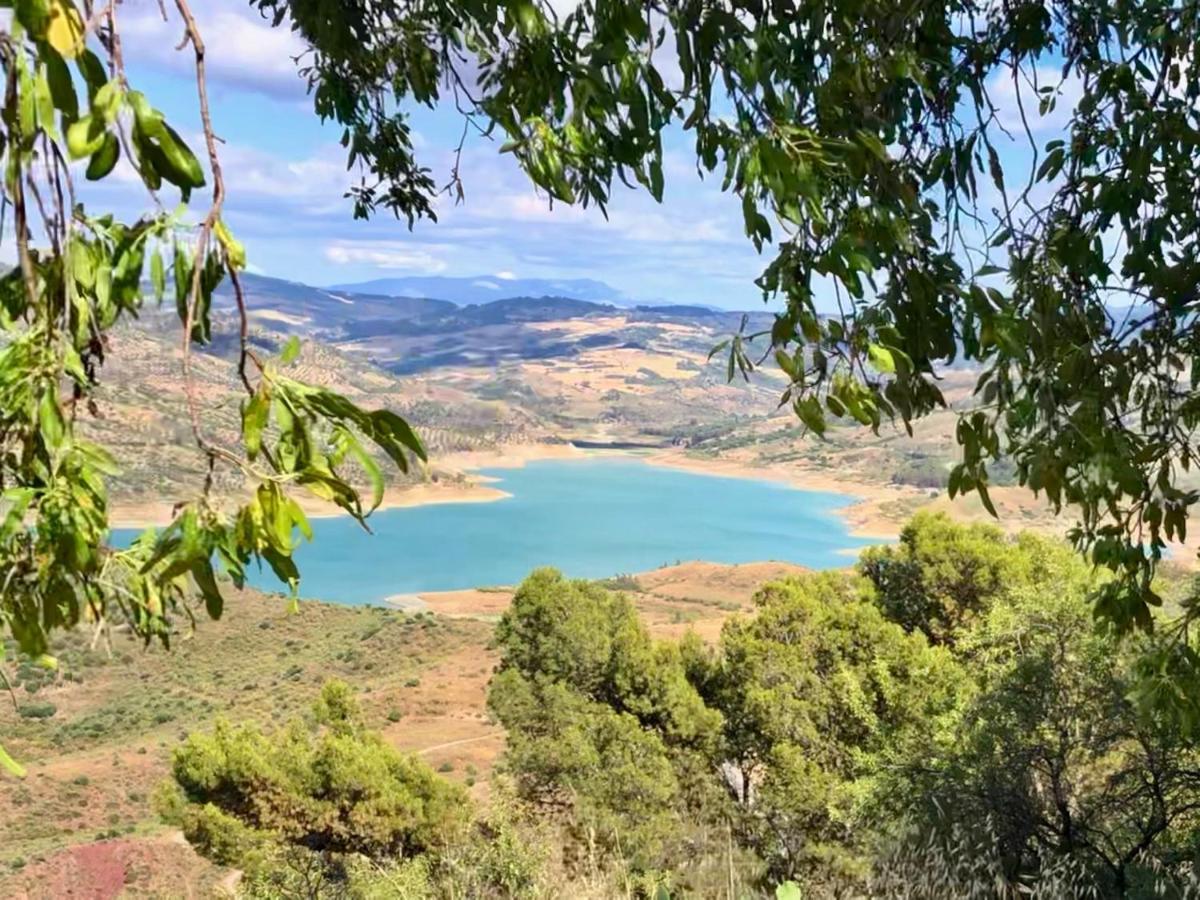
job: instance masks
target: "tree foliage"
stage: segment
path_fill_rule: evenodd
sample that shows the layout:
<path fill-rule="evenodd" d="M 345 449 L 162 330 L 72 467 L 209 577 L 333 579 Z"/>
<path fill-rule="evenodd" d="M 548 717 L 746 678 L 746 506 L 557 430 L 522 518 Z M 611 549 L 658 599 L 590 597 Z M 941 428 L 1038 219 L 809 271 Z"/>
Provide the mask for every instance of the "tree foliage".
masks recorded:
<path fill-rule="evenodd" d="M 686 818 L 706 802 L 705 750 L 716 740 L 721 716 L 706 707 L 686 676 L 678 648 L 651 640 L 627 598 L 588 582 L 567 580 L 555 570 L 545 569 L 532 573 L 517 590 L 511 607 L 498 622 L 496 636 L 503 658 L 489 689 L 488 706 L 508 731 L 507 763 L 524 795 L 549 808 L 567 811 L 571 826 L 582 842 L 595 841 L 608 852 L 622 854 L 638 868 L 651 869 L 679 856 L 689 831 Z"/>
<path fill-rule="evenodd" d="M 680 133 L 690 139 L 698 169 L 740 200 L 748 240 L 771 257 L 757 284 L 784 306 L 767 338 L 790 383 L 781 400 L 817 435 L 839 418 L 875 428 L 891 418 L 908 426 L 944 403 L 937 367 L 964 358 L 980 368 L 975 405 L 958 417 L 962 459 L 949 476 L 950 494 L 975 490 L 989 509 L 989 465 L 1011 459 L 1020 483 L 1078 514 L 1075 543 L 1121 577 L 1105 584 L 1096 608 L 1122 629 L 1151 626 L 1154 566 L 1169 541 L 1181 541 L 1198 495 L 1183 478 L 1195 461 L 1199 212 L 1194 187 L 1200 154 L 1200 80 L 1188 75 L 1200 45 L 1200 3 L 1096 0 L 924 0 L 901 8 L 890 2 L 736 2 L 585 0 L 566 8 L 547 0 L 399 3 L 389 0 L 350 0 L 333 17 L 325 0 L 253 0 L 264 14 L 295 29 L 312 50 L 302 61 L 319 115 L 342 125 L 350 160 L 367 171 L 353 193 L 360 216 L 382 206 L 408 218 L 433 217 L 439 183 L 414 155 L 407 106 L 453 100 L 471 128 L 503 137 L 503 147 L 552 201 L 609 207 L 621 185 L 640 186 L 660 200 L 664 190 L 664 139 Z M 746 334 L 729 341 L 730 375 L 754 368 Z M 464 197 L 457 164 L 445 189 Z"/>
<path fill-rule="evenodd" d="M 1000 552 L 1032 577 L 1009 583 L 958 640 L 954 651 L 971 675 L 971 690 L 962 696 L 954 725 L 938 732 L 906 763 L 905 785 L 893 794 L 940 834 L 958 828 L 991 839 L 998 862 L 1011 880 L 1030 877 L 1059 857 L 1072 857 L 1105 893 L 1145 892 L 1163 869 L 1167 874 L 1189 864 L 1200 845 L 1200 753 L 1176 720 L 1140 708 L 1135 701 L 1137 647 L 1122 646 L 1110 625 L 1096 629 L 1086 602 L 1095 577 L 1066 547 L 1026 534 L 1017 542 L 999 544 Z M 956 553 L 952 544 L 945 544 L 945 556 Z"/>
<path fill-rule="evenodd" d="M 960 526 L 944 515 L 918 512 L 902 530 L 898 544 L 869 548 L 861 554 L 857 569 L 873 583 L 879 605 L 888 618 L 910 631 L 921 631 L 934 643 L 951 645 L 962 630 L 972 625 L 989 609 L 993 601 L 1024 576 L 998 528 L 986 525 Z"/>
<path fill-rule="evenodd" d="M 381 862 L 400 859 L 443 848 L 463 834 L 470 815 L 464 790 L 444 780 L 417 757 L 396 751 L 378 734 L 366 729 L 348 685 L 330 681 L 323 688 L 310 722 L 297 720 L 270 734 L 255 726 L 219 722 L 211 734 L 193 734 L 173 753 L 172 772 L 175 787 L 161 799 L 165 814 L 202 853 L 225 865 L 253 868 L 284 854 L 309 861 L 315 871 L 327 873 L 345 857 L 362 856 Z"/>
<path fill-rule="evenodd" d="M 745 840 L 768 862 L 771 873 L 780 878 L 802 877 L 812 884 L 852 884 L 860 876 L 863 846 L 870 831 L 863 805 L 883 767 L 901 757 L 920 736 L 939 729 L 939 720 L 953 707 L 960 676 L 948 655 L 886 620 L 871 600 L 868 584 L 839 574 L 809 576 L 765 585 L 756 596 L 757 614 L 731 620 L 723 629 L 716 663 L 705 679 L 704 696 L 725 718 L 724 744 L 718 758 L 737 776 L 729 781 L 741 805 L 740 824 Z"/>
<path fill-rule="evenodd" d="M 223 219 L 224 187 L 207 97 L 204 43 L 186 0 L 172 2 L 195 60 L 199 107 L 208 159 L 205 166 L 148 97 L 129 83 L 124 70 L 116 5 L 68 0 L 12 0 L 0 39 L 0 60 L 6 87 L 0 117 L 4 209 L 19 264 L 0 278 L 0 621 L 26 654 L 45 657 L 51 631 L 81 622 L 127 624 L 147 639 L 170 640 L 172 618 L 198 594 L 213 618 L 223 611 L 220 569 L 240 587 L 251 564 L 266 564 L 295 595 L 300 581 L 292 550 L 312 532 L 290 490 L 294 485 L 336 504 L 361 522 L 382 499 L 382 472 L 365 447 L 372 443 L 403 469 L 425 450 L 408 425 L 391 411 L 364 411 L 330 390 L 298 383 L 283 371 L 299 350 L 293 341 L 276 360 L 264 358 L 248 345 L 246 312 L 239 279 L 247 255 Z M 79 436 L 78 419 L 99 412 L 95 398 L 114 326 L 167 297 L 179 312 L 181 365 L 190 429 L 209 472 L 192 497 L 179 497 L 169 526 L 119 550 L 108 545 L 108 481 L 119 465 L 108 450 Z M 191 382 L 191 353 L 210 342 L 212 293 L 228 280 L 238 301 L 241 330 L 236 374 L 245 389 L 240 446 L 223 446 L 206 432 L 203 408 Z M 136 172 L 151 211 L 129 224 L 86 207 L 84 182 L 110 179 L 122 159 Z M 216 467 L 231 467 L 247 485 L 249 497 L 231 513 L 212 495 Z M 372 481 L 373 501 L 367 504 L 345 473 L 352 462 Z M 198 217 L 189 214 L 187 203 L 211 181 L 211 205 Z M 0 761 L 13 772 L 19 769 L 0 751 Z"/>
<path fill-rule="evenodd" d="M 504 762 L 525 796 L 566 827 L 568 860 L 603 851 L 610 863 L 652 875 L 681 892 L 728 891 L 730 879 L 751 895 L 793 879 L 807 896 L 1173 896 L 1187 896 L 1200 846 L 1200 756 L 1187 723 L 1143 699 L 1141 668 L 1161 643 L 1176 644 L 1174 632 L 1130 640 L 1095 614 L 1088 601 L 1103 578 L 1065 544 L 1029 533 L 1008 538 L 989 526 L 954 524 L 943 516 L 917 515 L 898 546 L 869 552 L 858 573 L 814 573 L 764 585 L 752 613 L 728 619 L 715 646 L 691 636 L 673 644 L 651 641 L 626 597 L 545 569 L 528 577 L 496 629 L 502 661 L 489 689 L 489 706 L 509 732 Z M 719 888 L 707 880 L 714 858 L 720 865 Z M 725 832 L 729 847 L 711 840 Z"/>

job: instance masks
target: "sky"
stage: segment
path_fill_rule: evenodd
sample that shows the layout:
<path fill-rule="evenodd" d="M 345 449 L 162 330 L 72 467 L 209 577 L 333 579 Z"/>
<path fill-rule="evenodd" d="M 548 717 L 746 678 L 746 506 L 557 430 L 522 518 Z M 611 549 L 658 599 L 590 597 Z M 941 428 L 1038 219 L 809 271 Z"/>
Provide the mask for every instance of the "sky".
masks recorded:
<path fill-rule="evenodd" d="M 253 271 L 322 286 L 402 275 L 519 278 L 591 278 L 606 282 L 633 299 L 656 302 L 697 302 L 742 309 L 763 303 L 753 282 L 766 264 L 744 235 L 738 199 L 720 192 L 718 180 L 700 180 L 683 135 L 674 135 L 666 147 L 667 192 L 660 206 L 647 193 L 616 187 L 607 221 L 598 210 L 550 204 L 495 142 L 476 136 L 468 140 L 462 170 L 467 198 L 458 205 L 446 194 L 439 198 L 437 222 L 419 221 L 412 230 L 384 210 L 369 222 L 353 221 L 351 202 L 342 196 L 355 179 L 347 169 L 338 126 L 319 122 L 292 59 L 304 49 L 286 27 L 273 28 L 242 0 L 203 0 L 192 5 L 209 50 L 209 82 L 215 130 L 224 142 L 219 150 L 228 190 L 227 220 L 246 246 Z M 176 52 L 182 31 L 177 17 L 164 24 L 156 0 L 124 0 L 119 22 L 131 85 L 144 91 L 202 156 L 191 47 Z M 462 120 L 452 107 L 433 111 L 412 109 L 419 158 L 440 185 L 449 180 L 453 151 L 461 135 Z M 129 170 L 119 182 L 88 197 L 127 214 L 143 200 Z"/>
<path fill-rule="evenodd" d="M 356 179 L 347 169 L 338 126 L 318 120 L 294 60 L 305 48 L 286 27 L 273 28 L 242 0 L 206 0 L 191 3 L 207 45 L 212 111 L 228 193 L 226 219 L 246 245 L 252 272 L 324 286 L 401 275 L 509 278 L 593 278 L 607 283 L 633 299 L 646 302 L 702 303 L 736 309 L 761 308 L 763 298 L 753 282 L 769 261 L 745 238 L 739 200 L 720 191 L 719 178 L 698 176 L 688 137 L 676 132 L 665 139 L 666 195 L 660 205 L 646 193 L 615 186 L 607 221 L 598 210 L 550 204 L 495 142 L 473 134 L 467 141 L 462 170 L 467 198 L 458 205 L 446 194 L 439 198 L 437 222 L 421 221 L 411 230 L 384 210 L 369 222 L 353 221 L 351 202 L 343 196 Z M 191 47 L 177 51 L 183 29 L 175 13 L 164 23 L 157 0 L 123 0 L 119 22 L 131 85 L 142 90 L 203 158 Z M 431 169 L 439 185 L 448 180 L 463 121 L 450 105 L 439 110 L 411 109 L 419 162 Z M 110 180 L 84 194 L 89 206 L 133 217 L 150 203 L 130 167 L 124 163 Z M 1075 100 L 1068 89 L 1057 112 L 1033 124 L 1039 140 L 1058 136 Z M 992 87 L 1002 114 L 1017 122 L 1012 85 L 998 80 Z M 1015 146 L 999 148 L 1006 168 L 1027 171 L 1027 152 Z M 198 193 L 192 204 L 200 210 L 205 197 Z"/>

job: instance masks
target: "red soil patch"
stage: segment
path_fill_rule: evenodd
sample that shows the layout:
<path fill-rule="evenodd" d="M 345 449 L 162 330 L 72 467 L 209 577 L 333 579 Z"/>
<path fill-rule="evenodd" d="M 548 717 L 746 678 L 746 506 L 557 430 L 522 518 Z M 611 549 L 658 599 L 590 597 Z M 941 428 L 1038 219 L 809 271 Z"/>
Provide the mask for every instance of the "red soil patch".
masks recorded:
<path fill-rule="evenodd" d="M 195 898 L 211 896 L 217 870 L 195 854 L 187 844 L 177 837 L 168 836 L 148 839 L 118 839 L 79 845 L 54 854 L 0 881 L 0 896 L 17 900 L 112 900 L 119 897 L 160 896 Z"/>

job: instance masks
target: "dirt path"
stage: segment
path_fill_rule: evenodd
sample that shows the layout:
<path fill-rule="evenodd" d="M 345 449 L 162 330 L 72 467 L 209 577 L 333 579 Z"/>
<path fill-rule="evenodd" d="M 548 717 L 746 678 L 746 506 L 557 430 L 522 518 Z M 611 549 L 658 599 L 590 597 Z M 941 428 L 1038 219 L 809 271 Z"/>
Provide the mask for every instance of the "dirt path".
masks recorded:
<path fill-rule="evenodd" d="M 481 736 L 457 740 L 445 743 L 429 746 L 415 751 L 419 755 L 435 752 L 455 747 L 503 737 L 506 732 L 498 731 Z"/>

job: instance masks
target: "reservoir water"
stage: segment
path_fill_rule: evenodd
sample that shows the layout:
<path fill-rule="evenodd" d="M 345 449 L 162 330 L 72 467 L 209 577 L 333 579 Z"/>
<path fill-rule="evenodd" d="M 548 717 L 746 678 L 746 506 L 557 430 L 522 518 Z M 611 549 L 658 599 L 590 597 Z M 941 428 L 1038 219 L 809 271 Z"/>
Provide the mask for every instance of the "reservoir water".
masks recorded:
<path fill-rule="evenodd" d="M 534 568 L 551 565 L 574 577 L 599 578 L 693 560 L 733 563 L 769 560 L 787 561 L 814 568 L 841 567 L 851 562 L 846 552 L 873 542 L 851 536 L 837 510 L 854 501 L 843 495 L 801 490 L 770 481 L 713 476 L 650 465 L 636 459 L 538 460 L 519 468 L 480 470 L 511 497 L 491 502 L 439 504 L 379 511 L 368 520 L 375 534 L 368 534 L 347 517 L 312 519 L 315 541 L 300 547 L 296 555 L 302 573 L 301 596 L 353 604 L 380 603 L 390 595 L 516 583 Z M 260 588 L 279 591 L 279 584 L 266 569 L 251 580 Z"/>

